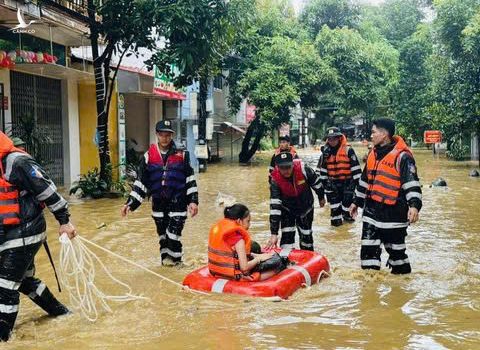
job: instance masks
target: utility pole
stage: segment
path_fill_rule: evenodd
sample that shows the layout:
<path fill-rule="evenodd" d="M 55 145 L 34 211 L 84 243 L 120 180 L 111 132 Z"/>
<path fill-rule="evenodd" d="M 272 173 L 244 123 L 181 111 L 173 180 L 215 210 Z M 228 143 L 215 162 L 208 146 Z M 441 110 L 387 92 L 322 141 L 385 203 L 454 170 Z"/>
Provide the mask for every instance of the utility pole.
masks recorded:
<path fill-rule="evenodd" d="M 208 82 L 208 77 L 201 76 L 199 80 L 199 96 L 200 112 L 198 118 L 198 144 L 200 148 L 207 147 L 207 158 L 205 158 L 205 154 L 201 154 L 204 157 L 198 158 L 199 162 L 199 171 L 204 173 L 207 169 L 208 155 L 208 146 L 206 138 L 206 128 L 207 108 Z"/>

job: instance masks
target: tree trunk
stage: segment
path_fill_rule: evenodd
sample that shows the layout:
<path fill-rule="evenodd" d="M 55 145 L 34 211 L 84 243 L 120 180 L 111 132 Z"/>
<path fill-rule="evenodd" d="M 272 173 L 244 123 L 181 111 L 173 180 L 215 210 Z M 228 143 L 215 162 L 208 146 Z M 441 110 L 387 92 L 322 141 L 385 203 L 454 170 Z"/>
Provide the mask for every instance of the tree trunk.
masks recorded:
<path fill-rule="evenodd" d="M 239 162 L 242 163 L 247 163 L 249 159 L 248 157 L 247 159 L 247 154 L 249 149 L 251 140 L 256 128 L 257 123 L 257 118 L 252 121 L 248 127 L 244 138 L 242 142 L 242 146 L 241 151 L 239 155 Z"/>
<path fill-rule="evenodd" d="M 108 111 L 106 111 L 105 106 L 106 98 L 105 100 L 106 86 L 107 83 L 104 79 L 102 67 L 104 60 L 99 57 L 98 42 L 99 34 L 97 28 L 97 23 L 95 19 L 96 10 L 95 5 L 93 0 L 88 0 L 88 13 L 90 21 L 91 42 L 93 63 L 95 77 L 96 95 L 97 123 L 97 128 L 100 168 L 100 178 L 110 184 L 109 178 L 109 174 L 107 170 L 108 166 L 111 163 L 110 156 L 108 134 Z"/>
<path fill-rule="evenodd" d="M 260 142 L 265 132 L 265 127 L 260 121 L 258 116 L 251 123 L 248 128 L 244 139 L 242 143 L 242 147 L 241 151 L 239 155 L 239 161 L 242 165 L 248 163 L 255 154 L 259 147 Z M 253 143 L 251 144 L 252 137 L 255 137 Z"/>

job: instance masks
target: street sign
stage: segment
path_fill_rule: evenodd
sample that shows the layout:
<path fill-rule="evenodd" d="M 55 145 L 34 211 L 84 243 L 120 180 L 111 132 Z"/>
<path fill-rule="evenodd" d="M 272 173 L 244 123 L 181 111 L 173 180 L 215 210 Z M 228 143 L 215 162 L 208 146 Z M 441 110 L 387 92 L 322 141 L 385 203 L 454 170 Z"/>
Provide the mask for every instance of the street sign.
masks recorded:
<path fill-rule="evenodd" d="M 126 174 L 126 124 L 125 126 L 126 121 L 125 100 L 124 94 L 118 94 L 118 102 L 117 106 L 118 112 L 118 143 L 119 151 L 118 149 L 119 157 L 119 173 L 121 179 L 125 178 Z"/>
<path fill-rule="evenodd" d="M 157 66 L 154 66 L 154 80 L 153 93 L 160 96 L 167 98 L 167 99 L 184 100 L 186 99 L 185 94 L 182 92 L 177 90 L 168 75 L 162 73 Z M 175 72 L 176 68 L 172 65 L 171 70 Z"/>
<path fill-rule="evenodd" d="M 432 144 L 441 143 L 442 141 L 442 135 L 441 131 L 437 130 L 428 130 L 424 132 L 424 143 L 427 144 Z"/>
<path fill-rule="evenodd" d="M 208 147 L 205 143 L 204 145 L 195 145 L 195 152 L 194 152 L 197 159 L 208 159 Z"/>

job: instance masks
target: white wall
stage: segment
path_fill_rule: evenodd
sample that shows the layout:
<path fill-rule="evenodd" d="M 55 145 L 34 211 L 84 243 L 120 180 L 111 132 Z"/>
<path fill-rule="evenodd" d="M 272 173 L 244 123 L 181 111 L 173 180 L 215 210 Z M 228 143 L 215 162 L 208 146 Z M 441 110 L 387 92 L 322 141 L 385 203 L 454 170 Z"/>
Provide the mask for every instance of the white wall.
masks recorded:
<path fill-rule="evenodd" d="M 126 131 L 127 147 L 128 147 L 130 139 L 134 139 L 138 144 L 135 148 L 136 151 L 141 152 L 145 152 L 148 148 L 150 143 L 149 136 L 149 100 L 141 96 L 129 94 L 125 94 Z"/>
<path fill-rule="evenodd" d="M 78 93 L 78 86 L 76 81 L 68 80 L 62 80 L 63 104 L 63 131 L 64 163 L 64 184 L 66 188 L 69 188 L 73 182 L 77 180 L 80 173 L 80 137 L 79 116 Z"/>
<path fill-rule="evenodd" d="M 247 100 L 245 99 L 241 102 L 239 110 L 236 115 L 236 120 L 235 122 L 239 124 L 246 124 L 246 116 Z"/>
<path fill-rule="evenodd" d="M 4 83 L 4 93 L 8 98 L 8 110 L 5 111 L 5 124 L 8 132 L 9 128 L 10 130 L 11 120 L 11 107 L 12 109 L 11 103 L 10 82 L 10 71 L 7 69 L 0 69 L 0 83 Z"/>
<path fill-rule="evenodd" d="M 156 143 L 157 139 L 155 130 L 155 126 L 158 121 L 162 120 L 163 112 L 163 107 L 162 100 L 153 99 L 149 99 L 149 124 L 150 144 Z"/>

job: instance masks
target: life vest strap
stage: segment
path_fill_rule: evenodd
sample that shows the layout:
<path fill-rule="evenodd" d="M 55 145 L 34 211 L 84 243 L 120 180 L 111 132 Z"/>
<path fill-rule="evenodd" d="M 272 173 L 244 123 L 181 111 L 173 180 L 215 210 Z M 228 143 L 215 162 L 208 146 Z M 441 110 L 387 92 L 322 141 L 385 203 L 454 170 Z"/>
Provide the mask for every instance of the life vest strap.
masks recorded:
<path fill-rule="evenodd" d="M 382 170 L 369 170 L 368 172 L 368 176 L 376 177 L 377 176 L 383 176 L 395 181 L 400 181 L 401 179 L 400 177 Z"/>
<path fill-rule="evenodd" d="M 395 191 L 399 191 L 399 188 L 396 186 L 389 184 L 386 183 L 380 180 L 376 179 L 375 179 L 372 184 L 372 188 L 374 186 L 379 186 L 384 188 L 388 190 Z"/>
<path fill-rule="evenodd" d="M 15 198 L 11 199 L 0 199 L 0 206 L 14 205 L 19 203 L 18 198 Z"/>
<path fill-rule="evenodd" d="M 4 187 L 0 187 L 0 193 L 7 193 L 15 191 L 16 188 L 13 186 L 6 186 Z"/>
<path fill-rule="evenodd" d="M 395 197 L 373 190 L 368 192 L 370 197 L 376 196 L 382 198 L 384 203 L 387 199 L 388 200 L 396 202 L 397 201 L 397 197 Z"/>
<path fill-rule="evenodd" d="M 215 277 L 223 277 L 228 279 L 232 279 L 232 276 L 230 275 L 210 271 L 211 275 Z M 234 277 L 234 279 L 238 281 L 239 280 L 245 276 L 242 274 L 235 274 Z"/>
<path fill-rule="evenodd" d="M 229 263 L 225 262 L 218 262 L 212 259 L 210 259 L 209 258 L 208 263 L 211 264 L 221 267 L 231 268 L 235 269 L 240 270 L 240 268 L 238 264 Z"/>
<path fill-rule="evenodd" d="M 211 253 L 221 256 L 228 257 L 236 258 L 238 257 L 236 252 L 229 252 L 216 249 L 212 248 L 213 247 L 208 247 L 208 251 Z"/>

